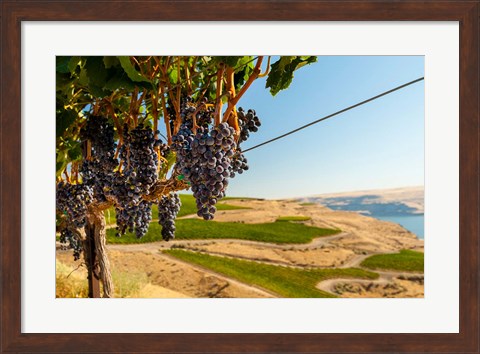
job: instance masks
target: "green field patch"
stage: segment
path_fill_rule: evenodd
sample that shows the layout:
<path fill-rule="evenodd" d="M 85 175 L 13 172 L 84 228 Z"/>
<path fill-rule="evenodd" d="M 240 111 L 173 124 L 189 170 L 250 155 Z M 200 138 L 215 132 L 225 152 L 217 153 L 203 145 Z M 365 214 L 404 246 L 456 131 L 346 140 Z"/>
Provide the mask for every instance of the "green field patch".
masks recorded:
<path fill-rule="evenodd" d="M 392 254 L 381 254 L 372 256 L 365 259 L 360 265 L 365 268 L 383 270 L 392 270 L 416 272 L 424 272 L 424 253 L 408 250 L 401 250 L 400 253 Z"/>
<path fill-rule="evenodd" d="M 283 244 L 284 243 L 306 243 L 310 242 L 317 237 L 333 235 L 339 233 L 339 230 L 319 228 L 302 224 L 286 223 L 281 222 L 254 224 L 207 221 L 195 219 L 177 220 L 177 239 L 239 239 Z"/>
<path fill-rule="evenodd" d="M 197 213 L 197 209 L 195 200 L 193 196 L 185 194 L 179 194 L 182 205 L 177 217 L 195 214 Z M 216 206 L 218 210 L 229 210 L 250 209 L 250 208 L 222 203 L 226 198 L 222 198 Z M 106 220 L 107 225 L 116 224 L 116 216 L 115 209 L 112 207 L 107 209 L 104 213 Z M 158 219 L 158 205 L 153 203 L 152 208 L 152 219 Z"/>
<path fill-rule="evenodd" d="M 152 221 L 149 226 L 147 233 L 141 238 L 137 238 L 135 234 L 128 232 L 123 235 L 119 237 L 116 236 L 116 229 L 114 228 L 107 229 L 107 244 L 125 244 L 146 243 L 153 242 L 162 241 L 161 231 L 162 227 L 158 223 L 158 221 Z"/>
<path fill-rule="evenodd" d="M 277 222 L 299 222 L 311 220 L 311 217 L 305 216 L 283 216 L 276 219 Z"/>
<path fill-rule="evenodd" d="M 180 219 L 176 221 L 176 230 L 175 234 L 177 240 L 216 239 L 236 239 L 256 241 L 284 244 L 307 243 L 312 241 L 316 237 L 328 236 L 338 234 L 340 230 L 320 228 L 297 223 L 280 222 L 256 224 L 251 224 L 227 222 L 206 221 L 199 219 Z M 109 243 L 141 243 L 159 241 L 161 240 L 161 226 L 156 222 L 152 222 L 146 235 L 142 239 L 137 239 L 134 234 L 128 233 L 119 238 L 115 236 L 115 229 L 111 229 L 107 230 L 107 239 Z"/>
<path fill-rule="evenodd" d="M 301 203 L 298 205 L 305 206 L 309 206 L 316 205 L 316 203 L 308 202 L 304 202 L 306 203 Z"/>
<path fill-rule="evenodd" d="M 215 256 L 175 249 L 163 251 L 165 253 L 185 261 L 193 263 L 225 275 L 236 279 L 247 284 L 258 286 L 275 293 L 283 297 L 292 298 L 327 298 L 336 297 L 335 295 L 318 289 L 315 286 L 321 281 L 334 278 L 347 278 L 378 279 L 377 273 L 355 268 L 323 269 L 313 269 L 309 270 L 270 265 L 256 262 Z"/>
<path fill-rule="evenodd" d="M 254 200 L 261 201 L 265 200 L 264 198 L 260 198 L 246 197 L 225 197 L 221 199 L 222 201 L 229 200 Z"/>

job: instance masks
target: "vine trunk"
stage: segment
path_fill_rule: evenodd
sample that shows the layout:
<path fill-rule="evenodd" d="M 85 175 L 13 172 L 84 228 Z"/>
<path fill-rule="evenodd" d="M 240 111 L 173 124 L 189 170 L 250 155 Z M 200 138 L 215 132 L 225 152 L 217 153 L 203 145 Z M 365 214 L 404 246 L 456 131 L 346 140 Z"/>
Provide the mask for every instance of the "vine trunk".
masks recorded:
<path fill-rule="evenodd" d="M 85 228 L 85 251 L 84 253 L 88 271 L 89 297 L 100 297 L 99 280 L 101 281 L 103 288 L 103 297 L 108 298 L 113 297 L 114 289 L 112 277 L 110 269 L 110 264 L 107 253 L 106 246 L 106 223 L 103 211 L 99 209 L 89 209 L 87 217 L 87 224 Z"/>

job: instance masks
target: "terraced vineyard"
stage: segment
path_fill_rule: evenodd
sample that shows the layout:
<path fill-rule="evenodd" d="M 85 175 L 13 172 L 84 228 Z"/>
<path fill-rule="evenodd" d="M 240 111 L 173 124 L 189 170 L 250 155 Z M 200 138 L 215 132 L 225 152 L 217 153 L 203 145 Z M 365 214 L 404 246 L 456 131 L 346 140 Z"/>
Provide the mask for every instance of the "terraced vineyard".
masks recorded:
<path fill-rule="evenodd" d="M 218 204 L 217 221 L 203 221 L 194 214 L 193 196 L 181 195 L 182 207 L 176 221 L 177 228 L 175 240 L 168 242 L 161 241 L 161 226 L 153 221 L 142 240 L 129 233 L 119 238 L 115 236 L 114 224 L 109 226 L 108 234 L 109 252 L 118 278 L 128 284 L 128 270 L 134 268 L 137 279 L 143 279 L 140 287 L 127 291 L 124 285 L 119 296 L 170 297 L 381 297 L 423 296 L 423 242 L 410 235 L 403 230 L 377 220 L 349 213 L 335 212 L 321 206 L 300 204 L 292 201 L 271 201 L 243 198 L 231 198 Z M 378 249 L 377 244 L 371 238 L 377 231 L 383 235 L 385 245 L 383 249 Z M 368 243 L 353 225 L 364 228 L 371 223 Z M 68 262 L 59 250 L 56 258 L 62 262 Z"/>

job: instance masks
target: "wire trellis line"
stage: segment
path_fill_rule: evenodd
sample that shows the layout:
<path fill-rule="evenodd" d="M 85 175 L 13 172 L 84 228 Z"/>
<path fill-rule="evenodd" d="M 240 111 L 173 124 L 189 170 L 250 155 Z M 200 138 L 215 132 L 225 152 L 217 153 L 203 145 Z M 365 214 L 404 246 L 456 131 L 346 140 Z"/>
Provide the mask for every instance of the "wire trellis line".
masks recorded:
<path fill-rule="evenodd" d="M 321 122 L 345 112 L 365 104 L 387 95 L 394 92 L 421 81 L 424 80 L 424 76 L 415 80 L 406 83 L 389 90 L 353 105 L 321 118 L 299 127 L 295 129 L 274 138 L 268 140 L 252 147 L 243 150 L 243 153 L 250 151 L 285 137 L 304 129 L 313 125 Z"/>

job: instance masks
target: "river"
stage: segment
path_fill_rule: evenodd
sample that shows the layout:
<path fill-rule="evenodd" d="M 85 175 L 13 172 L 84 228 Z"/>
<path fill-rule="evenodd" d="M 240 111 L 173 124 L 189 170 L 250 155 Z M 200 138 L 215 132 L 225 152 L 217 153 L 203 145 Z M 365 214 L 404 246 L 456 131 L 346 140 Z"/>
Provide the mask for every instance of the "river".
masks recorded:
<path fill-rule="evenodd" d="M 420 239 L 424 239 L 424 216 L 423 214 L 417 215 L 395 216 L 372 216 L 381 220 L 390 221 L 401 225 L 401 226 L 415 234 Z"/>

